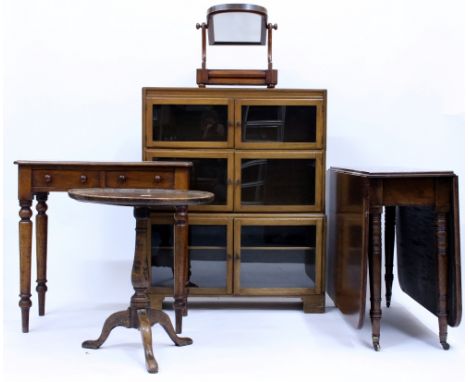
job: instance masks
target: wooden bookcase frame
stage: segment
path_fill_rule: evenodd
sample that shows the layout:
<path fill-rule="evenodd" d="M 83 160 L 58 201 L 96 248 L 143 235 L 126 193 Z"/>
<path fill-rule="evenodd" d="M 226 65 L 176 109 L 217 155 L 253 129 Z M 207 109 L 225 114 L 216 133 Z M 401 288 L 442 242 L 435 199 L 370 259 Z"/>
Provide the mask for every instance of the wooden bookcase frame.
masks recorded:
<path fill-rule="evenodd" d="M 179 158 L 183 159 L 198 158 L 227 158 L 227 203 L 223 205 L 204 205 L 190 208 L 189 220 L 196 224 L 203 222 L 210 222 L 229 225 L 230 245 L 227 263 L 227 278 L 232 285 L 225 290 L 211 290 L 207 288 L 189 288 L 189 296 L 292 296 L 302 298 L 304 312 L 323 312 L 325 299 L 324 290 L 324 269 L 326 220 L 325 215 L 325 177 L 327 90 L 287 89 L 219 88 L 143 88 L 143 115 L 142 148 L 143 160 L 151 161 L 155 158 Z M 285 221 L 298 225 L 313 222 L 317 224 L 316 275 L 315 284 L 308 288 L 240 288 L 238 282 L 240 268 L 235 257 L 235 251 L 239 244 L 239 229 L 242 224 L 257 224 L 274 225 Z M 276 158 L 280 159 L 311 158 L 316 160 L 315 195 L 316 201 L 314 205 L 240 205 L 241 163 L 242 158 Z M 186 142 L 180 141 L 158 142 L 153 139 L 153 122 L 152 117 L 153 105 L 168 105 L 228 105 L 228 139 L 224 142 Z M 289 106 L 316 106 L 316 142 L 241 142 L 242 105 Z M 170 289 L 152 288 L 152 304 L 160 305 L 165 296 L 171 296 Z M 165 211 L 155 212 L 152 216 L 152 221 L 159 221 L 169 212 Z"/>

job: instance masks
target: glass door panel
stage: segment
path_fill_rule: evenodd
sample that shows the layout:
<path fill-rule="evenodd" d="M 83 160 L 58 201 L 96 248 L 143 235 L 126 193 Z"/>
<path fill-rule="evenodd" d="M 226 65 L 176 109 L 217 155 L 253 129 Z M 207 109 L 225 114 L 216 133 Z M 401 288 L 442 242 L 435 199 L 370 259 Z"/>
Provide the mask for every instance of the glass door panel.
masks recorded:
<path fill-rule="evenodd" d="M 190 294 L 232 293 L 232 244 L 231 240 L 232 230 L 232 220 L 213 218 L 197 218 L 190 215 L 189 238 L 189 282 Z M 172 293 L 173 283 L 173 258 L 174 248 L 172 216 L 167 215 L 152 219 L 151 232 L 151 251 L 152 287 L 163 290 L 163 293 Z"/>
<path fill-rule="evenodd" d="M 262 152 L 244 151 L 236 153 L 236 208 L 240 211 L 277 211 L 282 209 L 290 211 L 317 211 L 321 210 L 323 180 L 322 173 L 322 153 L 300 153 L 296 152 L 287 154 L 275 152 Z"/>
<path fill-rule="evenodd" d="M 147 104 L 146 124 L 147 128 L 146 134 L 147 146 L 154 147 L 203 147 L 218 148 L 232 147 L 234 134 L 232 129 L 233 113 L 233 103 L 228 99 L 166 99 L 151 99 Z"/>
<path fill-rule="evenodd" d="M 277 293 L 270 290 L 287 288 L 297 292 L 307 290 L 321 290 L 321 247 L 322 221 L 318 219 L 303 219 L 299 222 L 293 219 L 276 218 L 268 219 L 245 219 L 236 219 L 235 293 L 255 293 L 260 294 Z"/>
<path fill-rule="evenodd" d="M 210 150 L 209 152 L 184 150 L 176 151 L 151 150 L 146 152 L 146 160 L 150 160 L 189 161 L 193 163 L 193 167 L 191 168 L 189 189 L 193 190 L 208 191 L 214 193 L 215 197 L 214 201 L 207 205 L 189 207 L 191 211 L 198 210 L 225 211 L 233 209 L 233 153 L 217 152 Z"/>
<path fill-rule="evenodd" d="M 318 100 L 271 100 L 262 99 L 258 100 L 241 100 L 236 102 L 236 135 L 235 140 L 237 148 L 251 148 L 255 149 L 266 148 L 318 149 L 323 147 L 323 102 Z"/>

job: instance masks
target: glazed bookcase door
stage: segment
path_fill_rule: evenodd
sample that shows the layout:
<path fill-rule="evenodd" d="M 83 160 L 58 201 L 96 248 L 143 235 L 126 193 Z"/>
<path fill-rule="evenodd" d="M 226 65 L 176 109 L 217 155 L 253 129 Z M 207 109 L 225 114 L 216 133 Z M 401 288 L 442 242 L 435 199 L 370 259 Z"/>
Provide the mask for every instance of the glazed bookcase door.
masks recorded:
<path fill-rule="evenodd" d="M 145 122 L 146 147 L 177 148 L 232 148 L 234 137 L 233 127 L 234 111 L 234 102 L 227 98 L 151 98 L 146 101 Z"/>
<path fill-rule="evenodd" d="M 193 162 L 193 166 L 191 170 L 189 189 L 193 190 L 208 191 L 214 193 L 215 197 L 214 201 L 207 205 L 189 207 L 189 211 L 232 211 L 234 194 L 233 190 L 234 164 L 234 156 L 232 152 L 223 150 L 145 150 L 145 160 L 174 160 L 189 161 Z"/>
<path fill-rule="evenodd" d="M 319 212 L 323 210 L 323 152 L 295 151 L 255 151 L 245 150 L 235 152 L 235 210 L 241 212 Z"/>
<path fill-rule="evenodd" d="M 307 99 L 238 99 L 235 105 L 235 147 L 242 149 L 322 149 L 324 145 L 323 103 L 321 100 Z"/>
<path fill-rule="evenodd" d="M 191 213 L 189 231 L 189 295 L 209 295 L 232 294 L 233 255 L 232 232 L 233 220 L 228 218 L 199 216 Z M 151 219 L 150 239 L 151 245 L 151 269 L 152 293 L 168 296 L 173 294 L 173 256 L 174 252 L 173 227 L 173 214 L 154 214 Z"/>
<path fill-rule="evenodd" d="M 325 194 L 326 116 L 327 94 L 325 90 L 301 89 L 264 89 L 240 87 L 210 88 L 143 88 L 143 160 L 172 160 L 193 161 L 189 189 L 210 191 L 215 194 L 215 201 L 207 205 L 189 207 L 189 227 L 200 223 L 191 234 L 203 238 L 214 231 L 215 227 L 205 233 L 205 221 L 193 219 L 210 218 L 227 219 L 233 257 L 227 256 L 223 286 L 209 284 L 207 279 L 196 279 L 197 264 L 204 264 L 204 259 L 194 264 L 192 282 L 199 286 L 190 288 L 190 295 L 207 296 L 289 296 L 303 299 L 304 312 L 324 312 L 323 271 L 323 231 L 325 227 Z M 172 295 L 172 290 L 161 285 L 151 292 L 153 305 L 160 306 L 164 297 Z M 167 214 L 168 210 L 154 209 L 154 217 Z M 208 245 L 223 247 L 215 237 Z M 191 241 L 191 246 L 205 246 L 206 242 Z M 213 280 L 218 280 L 219 271 Z"/>
<path fill-rule="evenodd" d="M 234 229 L 234 295 L 284 295 L 290 296 L 297 295 L 318 294 L 323 292 L 322 277 L 323 271 L 322 266 L 323 250 L 322 246 L 323 228 L 323 218 L 300 218 L 294 217 L 276 218 L 236 218 Z"/>

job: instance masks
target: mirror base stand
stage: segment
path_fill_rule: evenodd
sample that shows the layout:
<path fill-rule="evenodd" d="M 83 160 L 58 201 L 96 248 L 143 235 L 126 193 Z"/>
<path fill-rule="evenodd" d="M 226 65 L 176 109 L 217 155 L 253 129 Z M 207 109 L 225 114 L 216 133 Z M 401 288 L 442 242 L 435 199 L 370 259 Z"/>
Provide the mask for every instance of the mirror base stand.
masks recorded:
<path fill-rule="evenodd" d="M 249 70 L 221 69 L 208 69 L 200 68 L 202 69 L 197 69 L 196 78 L 197 85 L 201 88 L 203 88 L 207 85 L 247 85 L 266 86 L 269 88 L 274 88 L 278 82 L 278 73 L 276 69 L 258 70 L 253 69 Z"/>

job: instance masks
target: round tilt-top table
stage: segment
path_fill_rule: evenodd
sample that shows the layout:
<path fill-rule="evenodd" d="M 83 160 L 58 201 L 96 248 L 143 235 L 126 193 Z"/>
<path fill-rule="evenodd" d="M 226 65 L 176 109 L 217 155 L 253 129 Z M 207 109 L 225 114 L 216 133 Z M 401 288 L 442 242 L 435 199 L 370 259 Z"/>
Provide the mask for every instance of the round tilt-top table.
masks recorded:
<path fill-rule="evenodd" d="M 188 244 L 187 206 L 212 202 L 214 196 L 211 192 L 160 189 L 130 189 L 93 188 L 89 189 L 75 189 L 68 191 L 70 197 L 79 201 L 86 202 L 134 207 L 134 216 L 136 220 L 136 233 L 135 252 L 131 276 L 131 281 L 135 292 L 131 298 L 130 306 L 127 310 L 114 313 L 105 321 L 100 337 L 96 340 L 83 341 L 82 348 L 97 349 L 104 343 L 113 329 L 119 326 L 139 329 L 141 333 L 145 355 L 147 371 L 155 374 L 158 370 L 158 365 L 153 355 L 151 326 L 158 322 L 177 346 L 185 346 L 193 343 L 190 338 L 178 337 L 167 314 L 162 311 L 150 307 L 148 292 L 150 285 L 150 272 L 151 266 L 147 248 L 147 232 L 149 221 L 149 209 L 153 207 L 175 207 L 174 222 L 174 304 L 176 316 L 176 328 L 179 334 L 181 330 L 182 316 L 186 310 L 186 291 Z"/>

